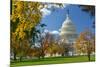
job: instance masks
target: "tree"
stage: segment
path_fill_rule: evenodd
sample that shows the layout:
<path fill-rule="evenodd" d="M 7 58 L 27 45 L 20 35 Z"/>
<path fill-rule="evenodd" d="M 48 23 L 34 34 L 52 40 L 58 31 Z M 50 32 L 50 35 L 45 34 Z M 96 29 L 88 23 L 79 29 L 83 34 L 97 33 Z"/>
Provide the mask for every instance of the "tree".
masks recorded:
<path fill-rule="evenodd" d="M 60 47 L 60 48 L 62 56 L 64 56 L 69 55 L 68 54 L 69 49 L 71 49 L 69 44 L 65 42 L 67 41 L 64 39 L 62 40 L 61 38 Z M 65 55 L 65 54 L 66 54 L 66 55 Z"/>
<path fill-rule="evenodd" d="M 46 41 L 47 36 L 43 36 L 44 30 L 46 25 L 44 24 L 39 24 L 38 29 L 39 27 L 39 31 L 38 38 L 39 36 L 38 41 L 40 43 L 39 46 L 40 46 L 40 50 L 41 50 L 39 55 L 42 56 L 43 59 L 45 55 L 45 49 L 46 47 L 45 48 L 46 44 L 47 39 Z"/>
<path fill-rule="evenodd" d="M 90 57 L 91 53 L 95 51 L 95 45 L 94 40 L 95 40 L 93 36 L 94 36 L 92 32 L 88 30 L 85 31 L 80 33 L 80 34 L 76 41 L 76 45 L 75 46 L 78 53 L 80 53 L 87 54 L 88 58 L 89 62 L 90 61 Z"/>
<path fill-rule="evenodd" d="M 22 57 L 28 53 L 29 49 L 31 50 L 31 46 L 34 45 L 35 45 L 35 38 L 38 37 L 37 34 L 40 33 L 41 46 L 42 48 L 41 47 L 42 51 L 42 55 L 44 56 L 43 51 L 44 53 L 43 47 L 43 43 L 42 39 L 43 40 L 41 36 L 41 32 L 40 31 L 42 30 L 37 30 L 36 27 L 40 22 L 42 17 L 41 9 L 44 8 L 48 8 L 45 6 L 49 4 L 47 4 L 38 2 L 31 2 L 23 1 L 15 0 L 11 0 L 11 11 L 10 15 L 11 13 L 11 17 L 10 21 L 11 19 L 10 25 L 11 23 L 11 29 L 10 27 L 11 31 L 11 49 L 14 49 L 10 51 L 13 52 L 14 56 L 18 56 L 16 55 L 17 53 L 20 58 L 20 62 L 22 59 Z M 25 52 L 23 47 L 27 45 L 25 45 L 24 41 L 28 41 L 27 42 L 26 44 L 29 45 L 27 49 L 26 50 Z M 42 24 L 40 25 L 42 29 L 45 25 L 43 24 Z M 14 48 L 17 47 L 18 44 L 18 48 Z M 58 4 L 59 6 L 61 5 L 59 4 Z M 13 45 L 14 47 L 12 47 Z M 16 58 L 15 59 L 16 61 Z"/>
<path fill-rule="evenodd" d="M 40 6 L 42 6 L 42 4 L 37 2 L 32 2 L 20 1 L 12 0 L 12 4 L 11 17 L 11 39 L 13 39 L 15 38 L 16 41 L 15 42 L 17 42 L 20 47 L 20 51 L 19 54 L 20 52 L 20 57 L 22 57 L 23 56 L 21 52 L 23 51 L 24 52 L 22 49 L 22 48 L 24 45 L 22 42 L 25 40 L 31 41 L 30 40 L 32 41 L 33 32 L 36 25 L 40 22 L 42 14 L 41 14 L 40 10 Z M 15 41 L 13 40 L 11 41 L 11 45 L 15 46 L 15 44 L 13 42 Z M 13 48 L 14 49 L 12 46 L 11 49 Z"/>
<path fill-rule="evenodd" d="M 65 49 L 64 48 L 63 44 L 62 44 L 58 41 L 60 40 L 59 37 L 55 37 L 56 35 L 48 32 L 46 35 L 46 36 L 44 43 L 45 47 L 46 45 L 45 54 L 45 55 L 48 54 L 51 56 L 58 54 L 61 55 L 63 54 Z"/>
<path fill-rule="evenodd" d="M 13 54 L 14 61 L 15 59 L 16 61 L 16 57 L 18 52 L 19 47 L 18 42 L 15 37 L 14 34 L 12 34 L 13 38 L 12 36 L 11 43 L 12 43 L 10 47 L 11 47 L 10 51 L 11 49 L 11 56 Z"/>

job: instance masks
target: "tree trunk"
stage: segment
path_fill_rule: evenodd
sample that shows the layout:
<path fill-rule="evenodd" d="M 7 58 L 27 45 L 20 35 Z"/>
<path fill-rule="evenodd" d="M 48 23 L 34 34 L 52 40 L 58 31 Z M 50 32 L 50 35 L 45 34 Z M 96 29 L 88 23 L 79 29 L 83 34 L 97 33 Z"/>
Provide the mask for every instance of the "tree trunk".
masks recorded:
<path fill-rule="evenodd" d="M 52 55 L 54 54 L 50 53 L 50 57 L 54 56 Z"/>
<path fill-rule="evenodd" d="M 88 60 L 91 61 L 90 57 L 90 53 L 88 53 Z"/>
<path fill-rule="evenodd" d="M 20 60 L 21 63 L 22 59 L 22 57 L 21 55 L 19 60 Z"/>
<path fill-rule="evenodd" d="M 42 45 L 44 45 L 42 41 L 41 42 L 42 53 L 41 54 L 43 60 L 45 55 L 44 50 L 44 46 Z"/>
<path fill-rule="evenodd" d="M 14 53 L 14 60 L 16 60 L 16 53 Z"/>
<path fill-rule="evenodd" d="M 45 55 L 44 53 L 44 50 L 42 48 L 42 51 L 41 56 L 43 60 Z"/>
<path fill-rule="evenodd" d="M 40 60 L 40 56 L 38 56 L 39 61 Z"/>
<path fill-rule="evenodd" d="M 62 53 L 62 56 L 64 56 L 64 53 Z"/>
<path fill-rule="evenodd" d="M 22 55 L 23 57 L 22 52 L 23 52 L 22 47 L 22 42 L 21 44 L 22 40 L 20 39 L 19 38 L 20 42 L 19 40 L 20 48 L 19 47 L 20 52 L 20 56 L 19 60 L 21 63 L 22 59 Z"/>

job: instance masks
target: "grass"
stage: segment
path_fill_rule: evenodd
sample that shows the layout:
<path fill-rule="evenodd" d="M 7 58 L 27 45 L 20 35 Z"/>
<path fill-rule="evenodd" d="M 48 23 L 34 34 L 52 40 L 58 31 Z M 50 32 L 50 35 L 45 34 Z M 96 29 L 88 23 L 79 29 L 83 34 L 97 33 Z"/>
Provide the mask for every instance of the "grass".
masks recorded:
<path fill-rule="evenodd" d="M 69 63 L 83 62 L 89 62 L 87 56 L 72 56 L 70 57 L 51 57 L 38 60 L 39 59 L 33 59 L 25 61 L 19 62 L 11 62 L 11 67 L 24 66 L 37 65 L 51 64 L 56 64 Z M 95 56 L 91 56 L 91 62 L 94 61 L 95 61 Z"/>

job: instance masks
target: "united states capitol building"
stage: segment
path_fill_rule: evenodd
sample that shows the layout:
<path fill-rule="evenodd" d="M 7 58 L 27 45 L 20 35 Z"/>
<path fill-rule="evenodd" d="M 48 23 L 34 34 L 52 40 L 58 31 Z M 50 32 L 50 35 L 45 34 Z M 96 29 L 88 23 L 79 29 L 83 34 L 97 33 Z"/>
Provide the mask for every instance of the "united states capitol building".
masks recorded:
<path fill-rule="evenodd" d="M 76 54 L 74 47 L 75 41 L 77 37 L 76 29 L 75 26 L 72 21 L 68 13 L 66 16 L 66 18 L 62 25 L 60 29 L 60 33 L 61 41 L 66 44 L 65 45 L 64 47 L 67 48 L 65 50 L 65 54 L 63 55 L 68 56 L 72 56 Z"/>
<path fill-rule="evenodd" d="M 68 13 L 66 16 L 66 17 L 59 30 L 60 31 L 59 35 L 60 39 L 59 43 L 62 43 L 60 44 L 64 46 L 64 52 L 63 56 L 73 56 L 77 55 L 74 45 L 75 45 L 75 42 L 78 35 L 77 36 L 76 28 L 69 15 Z M 57 54 L 53 56 L 62 56 L 62 54 L 58 54 L 60 53 Z M 46 56 L 47 57 L 49 57 L 51 55 L 47 53 Z"/>

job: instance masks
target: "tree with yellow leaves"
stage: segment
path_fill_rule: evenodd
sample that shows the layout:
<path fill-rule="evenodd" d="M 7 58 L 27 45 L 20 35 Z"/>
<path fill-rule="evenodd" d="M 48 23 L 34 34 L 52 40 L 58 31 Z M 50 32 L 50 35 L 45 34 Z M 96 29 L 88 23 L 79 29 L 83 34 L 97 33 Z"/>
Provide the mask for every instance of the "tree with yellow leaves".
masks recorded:
<path fill-rule="evenodd" d="M 14 51 L 15 53 L 15 48 L 12 47 L 12 46 L 17 47 L 17 45 L 18 45 L 20 49 L 16 49 L 17 50 L 20 50 L 19 54 L 20 56 L 20 61 L 22 56 L 23 56 L 24 52 L 24 50 L 22 50 L 25 45 L 25 42 L 24 44 L 22 43 L 26 40 L 30 42 L 31 39 L 32 41 L 32 36 L 34 36 L 33 33 L 35 30 L 35 25 L 36 27 L 39 22 L 40 22 L 42 15 L 40 11 L 41 8 L 39 7 L 43 6 L 42 3 L 34 2 L 30 2 L 22 1 L 12 0 L 12 4 L 11 8 L 12 6 L 11 13 L 11 21 L 10 25 L 11 23 L 11 49 L 14 49 L 13 51 L 13 53 Z"/>
<path fill-rule="evenodd" d="M 89 62 L 90 60 L 90 56 L 94 51 L 95 53 L 95 45 L 94 40 L 95 42 L 94 34 L 89 30 L 85 30 L 85 31 L 80 33 L 79 37 L 77 38 L 75 46 L 77 53 L 87 55 L 88 57 Z"/>
<path fill-rule="evenodd" d="M 18 54 L 20 58 L 20 62 L 22 58 L 25 54 L 27 54 L 32 45 L 36 44 L 35 43 L 35 38 L 37 37 L 38 29 L 37 31 L 36 26 L 40 23 L 42 16 L 42 14 L 40 10 L 45 7 L 46 8 L 48 4 L 44 3 L 46 4 L 39 2 L 35 2 L 25 1 L 15 0 L 11 0 L 11 11 L 10 15 L 11 17 L 10 21 L 11 20 L 10 24 L 11 24 L 11 49 L 14 49 L 10 51 L 13 52 L 14 56 L 15 56 L 14 58 L 16 59 L 16 54 L 17 54 Z M 25 47 L 27 51 L 22 50 L 24 49 L 23 47 L 25 46 L 25 43 L 24 43 L 27 39 L 27 43 L 26 44 L 29 45 L 28 48 Z M 18 44 L 18 48 L 13 48 L 12 46 L 17 47 Z M 55 4 L 60 6 L 62 5 L 60 4 Z M 41 45 L 43 46 L 42 42 L 44 41 L 41 41 Z M 15 52 L 18 51 L 18 53 L 16 53 L 14 53 Z M 16 51 L 14 50 L 16 49 Z"/>

